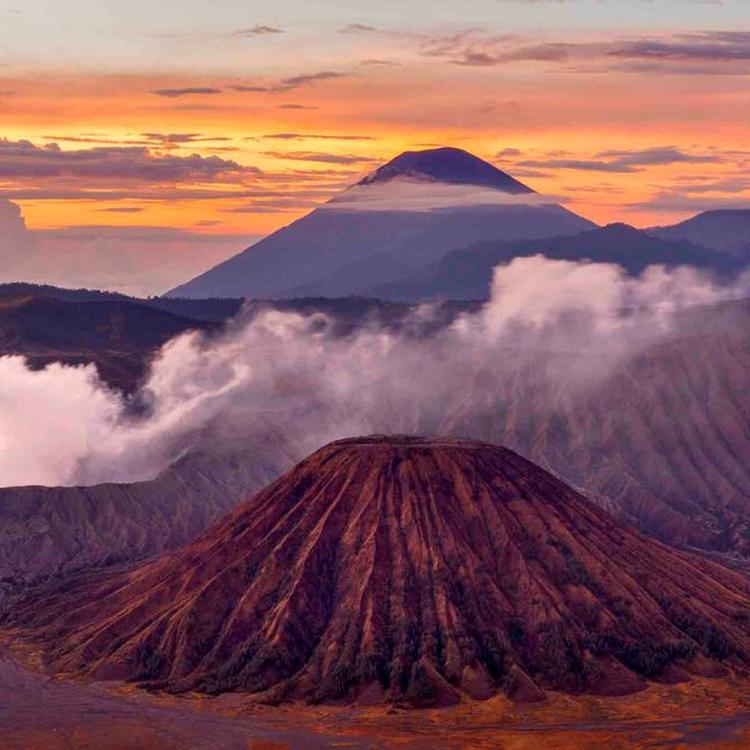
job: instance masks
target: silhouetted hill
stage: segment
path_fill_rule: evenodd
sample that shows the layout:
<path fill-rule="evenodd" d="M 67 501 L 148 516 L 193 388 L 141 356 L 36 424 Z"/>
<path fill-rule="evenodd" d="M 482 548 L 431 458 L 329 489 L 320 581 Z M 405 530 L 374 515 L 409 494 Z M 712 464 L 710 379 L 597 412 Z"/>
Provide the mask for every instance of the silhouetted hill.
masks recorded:
<path fill-rule="evenodd" d="M 114 292 L 85 289 L 69 289 L 46 285 L 40 285 L 22 282 L 0 284 L 0 298 L 12 296 L 34 296 L 66 302 L 125 301 L 168 312 L 184 317 L 207 322 L 222 322 L 238 313 L 243 303 L 243 299 L 188 299 L 155 297 L 137 298 Z"/>
<path fill-rule="evenodd" d="M 678 224 L 671 226 L 653 228 L 648 232 L 669 239 L 678 239 L 700 244 L 739 259 L 745 263 L 750 263 L 750 209 L 742 210 L 733 210 L 728 209 L 706 211 Z"/>
<path fill-rule="evenodd" d="M 124 298 L 89 297 L 86 301 L 76 301 L 76 296 L 67 296 L 60 299 L 24 294 L 0 297 L 0 354 L 24 355 L 32 367 L 42 367 L 51 362 L 70 364 L 94 363 L 103 379 L 114 387 L 127 391 L 132 390 L 145 374 L 152 356 L 166 341 L 188 330 L 217 331 L 218 324 L 186 318 Z"/>
<path fill-rule="evenodd" d="M 464 299 L 485 299 L 489 297 L 490 285 L 494 268 L 515 258 L 540 254 L 552 259 L 613 263 L 621 266 L 630 274 L 637 275 L 650 265 L 664 265 L 668 267 L 687 265 L 708 271 L 722 277 L 730 277 L 744 268 L 745 264 L 736 258 L 683 240 L 667 240 L 623 224 L 614 224 L 575 235 L 520 242 L 484 243 L 452 251 L 436 263 L 404 280 L 393 283 L 374 285 L 366 290 L 370 295 L 386 299 L 415 301 L 439 298 Z"/>

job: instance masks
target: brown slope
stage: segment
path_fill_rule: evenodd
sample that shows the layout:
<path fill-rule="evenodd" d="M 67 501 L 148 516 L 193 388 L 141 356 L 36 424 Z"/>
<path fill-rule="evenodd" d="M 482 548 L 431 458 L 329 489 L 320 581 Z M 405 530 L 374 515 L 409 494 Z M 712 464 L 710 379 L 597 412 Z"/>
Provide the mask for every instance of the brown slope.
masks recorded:
<path fill-rule="evenodd" d="M 502 690 L 519 699 L 541 699 L 544 688 L 617 694 L 639 689 L 649 677 L 677 679 L 690 672 L 750 667 L 750 583 L 727 569 L 646 538 L 595 507 L 551 475 L 507 449 L 467 440 L 374 437 L 340 441 L 321 449 L 250 500 L 196 542 L 163 559 L 127 571 L 85 576 L 6 606 L 1 620 L 44 648 L 45 661 L 52 670 L 82 672 L 101 679 L 120 678 L 175 691 L 247 691 L 268 700 L 299 698 L 313 701 L 403 699 L 418 705 L 453 702 L 463 694 L 481 698 Z"/>

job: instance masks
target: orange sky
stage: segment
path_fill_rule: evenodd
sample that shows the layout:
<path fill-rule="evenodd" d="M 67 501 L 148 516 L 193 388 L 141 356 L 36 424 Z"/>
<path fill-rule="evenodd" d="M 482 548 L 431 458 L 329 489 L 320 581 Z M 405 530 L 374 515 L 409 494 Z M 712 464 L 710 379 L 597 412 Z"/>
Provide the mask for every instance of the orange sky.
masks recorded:
<path fill-rule="evenodd" d="M 404 31 L 367 26 L 328 30 L 328 36 L 261 25 L 247 32 L 263 39 L 244 62 L 233 37 L 227 48 L 227 61 L 200 75 L 165 64 L 156 72 L 111 60 L 101 71 L 93 64 L 15 61 L 0 69 L 0 193 L 20 205 L 31 230 L 87 225 L 172 227 L 205 233 L 258 236 L 287 223 L 402 150 L 435 144 L 460 146 L 496 164 L 540 192 L 557 196 L 571 209 L 598 222 L 621 220 L 644 226 L 675 221 L 707 207 L 750 205 L 750 88 L 750 38 L 676 28 L 620 32 L 610 29 L 508 34 L 500 28 Z M 169 41 L 178 68 L 179 50 L 207 44 L 220 56 L 219 40 Z"/>

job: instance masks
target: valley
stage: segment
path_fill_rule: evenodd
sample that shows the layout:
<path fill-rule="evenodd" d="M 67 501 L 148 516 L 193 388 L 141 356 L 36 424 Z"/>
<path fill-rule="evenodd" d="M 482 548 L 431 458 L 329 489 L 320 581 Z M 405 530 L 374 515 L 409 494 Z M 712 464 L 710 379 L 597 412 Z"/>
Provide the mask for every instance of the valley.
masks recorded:
<path fill-rule="evenodd" d="M 640 748 L 689 750 L 711 747 L 720 750 L 741 750 L 750 739 L 750 711 L 742 682 L 726 686 L 712 679 L 676 686 L 654 686 L 636 697 L 572 699 L 553 695 L 546 704 L 518 705 L 500 701 L 490 704 L 420 712 L 364 707 L 351 709 L 290 706 L 279 708 L 247 707 L 231 699 L 170 698 L 144 694 L 116 684 L 96 684 L 56 680 L 29 670 L 20 658 L 4 651 L 0 663 L 0 741 L 7 750 L 154 750 L 189 750 L 197 746 L 219 750 L 294 750 L 298 748 L 372 750 L 401 747 L 407 750 L 498 750 L 574 750 L 606 746 L 616 750 L 636 750 Z"/>

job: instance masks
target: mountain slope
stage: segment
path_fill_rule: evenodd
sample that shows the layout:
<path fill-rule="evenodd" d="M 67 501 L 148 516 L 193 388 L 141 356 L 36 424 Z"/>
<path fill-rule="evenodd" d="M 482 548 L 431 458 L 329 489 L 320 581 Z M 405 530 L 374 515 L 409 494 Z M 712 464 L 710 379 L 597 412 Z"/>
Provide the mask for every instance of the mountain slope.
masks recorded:
<path fill-rule="evenodd" d="M 552 259 L 585 260 L 621 265 L 629 274 L 637 275 L 650 265 L 663 265 L 670 267 L 689 265 L 726 277 L 734 275 L 745 267 L 744 263 L 732 256 L 682 240 L 657 237 L 624 224 L 614 224 L 570 236 L 552 237 L 539 240 L 483 243 L 451 251 L 437 262 L 397 282 L 384 284 L 376 282 L 362 291 L 372 296 L 385 299 L 417 301 L 436 298 L 463 299 L 488 299 L 494 267 L 518 257 L 540 254 Z"/>
<path fill-rule="evenodd" d="M 282 447 L 259 445 L 252 448 L 225 448 L 218 453 L 202 448 L 196 449 L 152 480 L 129 484 L 106 484 L 84 487 L 0 487 L 0 599 L 4 593 L 74 570 L 136 560 L 162 553 L 188 542 L 236 506 L 239 501 L 277 476 L 290 462 Z"/>
<path fill-rule="evenodd" d="M 85 673 L 97 678 L 134 680 L 153 688 L 210 692 L 243 691 L 271 701 L 295 698 L 311 701 L 403 701 L 417 706 L 450 704 L 464 696 L 484 699 L 501 690 L 517 700 L 540 700 L 546 689 L 618 695 L 643 688 L 647 678 L 674 680 L 750 667 L 750 583 L 739 574 L 646 538 L 593 506 L 553 476 L 507 449 L 471 441 L 394 436 L 343 440 L 326 446 L 269 486 L 201 538 L 168 557 L 125 571 L 86 576 L 16 602 L 5 609 L 1 620 L 43 648 L 46 666 L 57 671 Z"/>
<path fill-rule="evenodd" d="M 706 211 L 673 226 L 659 227 L 648 230 L 653 234 L 669 239 L 685 240 L 705 246 L 742 260 L 745 264 L 750 263 L 750 210 L 727 210 Z"/>
<path fill-rule="evenodd" d="M 536 238 L 558 234 L 574 234 L 594 225 L 559 206 L 539 203 L 530 189 L 489 164 L 459 149 L 437 149 L 402 154 L 333 200 L 189 282 L 171 291 L 168 296 L 201 297 L 287 297 L 322 294 L 319 284 L 328 284 L 342 269 L 349 268 L 346 279 L 340 278 L 335 297 L 356 294 L 368 283 L 367 265 L 357 274 L 356 265 L 376 256 L 393 258 L 393 268 L 380 264 L 393 280 L 403 276 L 404 266 L 419 268 L 436 260 L 452 249 L 479 241 Z M 401 198 L 404 189 L 419 191 L 420 208 L 413 208 Z M 369 200 L 377 197 L 376 208 Z"/>
<path fill-rule="evenodd" d="M 0 296 L 0 355 L 23 355 L 32 367 L 42 367 L 52 362 L 60 362 L 73 365 L 94 362 L 103 381 L 123 391 L 132 391 L 142 379 L 155 352 L 172 337 L 189 330 L 216 331 L 219 327 L 217 323 L 193 319 L 155 308 L 127 298 L 101 299 L 88 298 L 82 301 L 31 294 Z"/>

